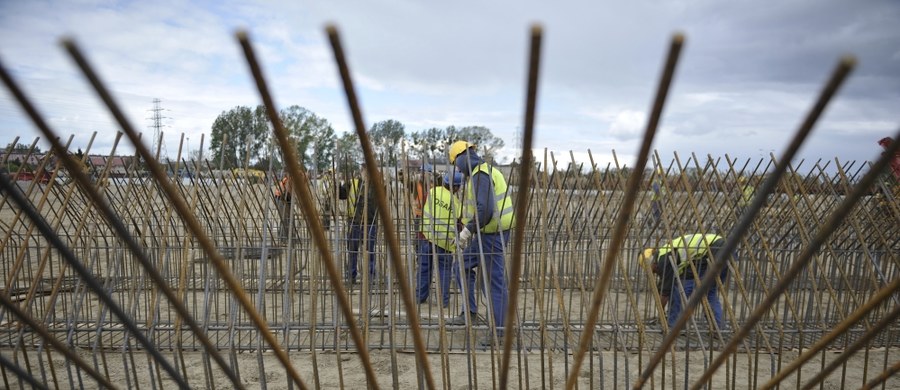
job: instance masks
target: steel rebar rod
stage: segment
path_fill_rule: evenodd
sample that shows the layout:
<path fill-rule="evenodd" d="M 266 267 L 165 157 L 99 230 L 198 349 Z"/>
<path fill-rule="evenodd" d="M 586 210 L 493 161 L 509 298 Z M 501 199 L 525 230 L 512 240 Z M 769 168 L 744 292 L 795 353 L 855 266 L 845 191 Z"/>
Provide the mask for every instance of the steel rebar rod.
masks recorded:
<path fill-rule="evenodd" d="M 766 196 L 770 193 L 780 179 L 786 169 L 787 165 L 810 133 L 814 124 L 824 110 L 826 105 L 856 63 L 854 59 L 848 57 L 840 61 L 813 108 L 784 153 L 782 159 L 777 163 L 775 171 L 765 180 L 752 199 L 748 208 L 743 212 L 738 223 L 726 237 L 726 241 L 720 252 L 724 254 L 731 253 L 736 247 L 738 242 L 747 230 L 761 208 Z M 684 327 L 703 297 L 715 282 L 716 277 L 726 264 L 727 256 L 721 256 L 710 264 L 706 275 L 695 289 L 693 296 L 689 299 L 672 328 L 633 387 L 638 390 L 650 376 L 662 358 L 664 353 L 674 342 L 678 334 Z M 722 362 L 718 358 L 707 371 L 711 376 L 710 370 L 714 372 Z M 753 324 L 745 324 L 742 330 L 747 331 Z M 733 337 L 730 344 L 736 345 L 737 337 Z M 705 374 L 703 380 L 707 379 Z"/>
<path fill-rule="evenodd" d="M 509 300 L 504 326 L 503 355 L 500 370 L 499 388 L 507 388 L 512 345 L 515 337 L 520 278 L 522 272 L 524 239 L 524 235 L 527 219 L 529 203 L 526 189 L 530 188 L 530 174 L 533 156 L 531 151 L 533 142 L 537 100 L 538 80 L 540 65 L 541 46 L 543 33 L 542 27 L 538 25 L 531 26 L 528 79 L 522 145 L 521 166 L 515 208 L 515 225 L 514 230 L 521 233 L 514 235 L 511 264 L 509 268 Z"/>
<path fill-rule="evenodd" d="M 755 309 L 742 328 L 735 333 L 729 343 L 705 373 L 702 380 L 708 379 L 729 354 L 733 352 L 737 343 L 746 335 L 751 327 L 762 318 L 769 309 L 771 305 L 787 288 L 812 259 L 815 254 L 835 229 L 840 225 L 840 221 L 847 216 L 862 195 L 867 191 L 890 161 L 890 155 L 884 153 L 853 189 L 851 193 L 842 201 L 840 205 L 828 218 L 820 228 L 807 246 L 803 250 L 779 282 L 759 305 Z M 890 154 L 900 150 L 900 142 L 894 144 L 889 148 Z M 700 381 L 693 385 L 696 390 Z M 900 138 L 900 133 L 896 136 Z"/>
<path fill-rule="evenodd" d="M 833 341 L 850 329 L 850 327 L 861 320 L 865 319 L 867 315 L 879 305 L 891 298 L 893 294 L 900 290 L 900 277 L 889 284 L 880 289 L 866 302 L 857 308 L 854 312 L 849 314 L 842 322 L 834 326 L 832 330 L 803 352 L 789 364 L 770 378 L 768 382 L 760 386 L 760 389 L 769 389 L 775 387 L 789 375 L 800 368 L 816 354 L 824 349 Z M 866 333 L 873 333 L 874 329 L 870 325 Z"/>
<path fill-rule="evenodd" d="M 43 217 L 34 209 L 30 203 L 9 180 L 5 175 L 0 175 L 0 187 L 26 215 L 47 240 L 55 247 L 69 264 L 98 296 L 105 303 L 111 308 L 125 325 L 145 347 L 148 351 L 166 370 L 181 387 L 185 389 L 189 388 L 184 380 L 170 364 L 163 358 L 159 352 L 121 308 L 104 290 L 101 284 L 58 237 Z M 85 362 L 69 348 L 52 336 L 44 329 L 43 325 L 33 320 L 31 316 L 19 309 L 7 296 L 0 294 L 0 303 L 37 332 L 56 349 L 93 377 L 100 383 L 111 388 L 115 387 Z M 0 73 L 6 81 L 5 69 L 0 67 Z"/>
<path fill-rule="evenodd" d="M 684 40 L 684 36 L 679 33 L 674 36 L 670 44 L 669 51 L 650 117 L 639 151 L 634 169 L 629 176 L 626 186 L 625 199 L 617 216 L 611 244 L 604 257 L 600 276 L 596 283 L 592 296 L 591 308 L 587 318 L 577 351 L 573 358 L 573 368 L 566 381 L 566 389 L 571 390 L 575 386 L 584 355 L 590 347 L 590 341 L 593 337 L 594 328 L 598 319 L 600 307 L 613 272 L 621 244 L 624 238 L 638 189 L 660 119 Z"/>
<path fill-rule="evenodd" d="M 216 269 L 229 287 L 233 295 L 249 315 L 262 334 L 286 368 L 289 376 L 300 385 L 302 381 L 289 359 L 247 297 L 243 288 L 230 270 L 221 254 L 214 246 L 187 205 L 184 199 L 168 179 L 158 162 L 140 140 L 139 134 L 135 131 L 83 55 L 73 40 L 63 40 L 63 45 L 103 101 L 132 143 L 168 199 L 206 252 Z M 243 386 L 212 345 L 206 346 L 208 339 L 171 289 L 149 262 L 140 246 L 136 245 L 133 239 L 126 239 L 132 252 L 137 255 L 145 269 L 159 286 L 164 286 L 163 292 L 201 341 L 205 340 L 204 346 L 237 387 Z M 130 237 L 122 222 L 110 211 L 103 214 L 123 237 Z"/>
<path fill-rule="evenodd" d="M 382 177 L 378 174 L 374 152 L 368 138 L 349 68 L 337 28 L 333 25 L 328 25 L 326 30 L 340 74 L 355 127 L 364 155 L 369 178 L 372 182 L 369 189 L 374 186 L 375 196 L 378 203 L 378 213 L 384 226 L 385 235 L 389 249 L 389 258 L 400 289 L 400 297 L 407 313 L 416 313 L 416 310 L 410 285 L 403 271 L 400 248 L 395 229 L 387 203 L 387 199 Z M 426 352 L 426 348 L 420 332 L 420 320 L 417 315 L 411 314 L 407 316 L 413 332 L 413 338 L 417 359 L 417 363 L 424 374 L 427 387 L 431 389 L 436 388 Z M 370 382 L 377 387 L 374 374 Z"/>
<path fill-rule="evenodd" d="M 827 366 L 820 370 L 811 380 L 800 388 L 806 390 L 810 389 L 821 383 L 827 376 L 839 366 L 843 364 L 854 354 L 865 346 L 870 341 L 882 330 L 886 329 L 891 325 L 895 323 L 900 316 L 900 306 L 895 306 L 894 309 L 874 325 L 872 330 L 867 332 L 848 347 L 836 358 L 830 362 Z"/>

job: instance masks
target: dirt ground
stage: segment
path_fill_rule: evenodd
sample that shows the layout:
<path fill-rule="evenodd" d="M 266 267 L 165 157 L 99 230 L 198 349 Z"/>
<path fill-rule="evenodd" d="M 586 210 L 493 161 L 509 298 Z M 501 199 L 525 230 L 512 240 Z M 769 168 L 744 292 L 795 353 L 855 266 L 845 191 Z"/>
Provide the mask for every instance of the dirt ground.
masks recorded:
<path fill-rule="evenodd" d="M 368 384 L 359 353 L 313 352 L 290 352 L 290 359 L 305 385 L 311 388 L 334 389 L 342 388 L 353 389 L 364 388 Z M 429 361 L 432 377 L 437 387 L 446 389 L 497 388 L 501 353 L 482 351 L 470 353 L 429 354 Z M 562 388 L 573 364 L 573 357 L 556 351 L 537 351 L 517 353 L 513 351 L 508 377 L 510 387 L 531 389 Z M 587 356 L 577 377 L 579 388 L 630 388 L 651 355 L 608 351 Z M 736 354 L 714 374 L 708 385 L 708 389 L 757 388 L 771 377 L 779 363 L 785 365 L 798 355 L 795 351 L 779 355 Z M 124 388 L 172 388 L 177 385 L 142 352 L 129 353 L 115 352 L 107 355 L 99 371 L 105 373 L 111 382 Z M 292 388 L 287 372 L 274 354 L 250 352 L 229 354 L 225 352 L 225 359 L 237 368 L 242 384 L 248 389 L 265 389 L 278 390 Z M 370 351 L 369 357 L 379 388 L 416 388 L 422 379 L 415 354 L 412 350 L 399 351 L 394 355 L 389 350 Z M 900 359 L 900 351 L 870 351 L 868 371 L 865 370 L 865 357 L 861 354 L 854 355 L 845 366 L 838 368 L 821 383 L 824 389 L 858 388 L 882 372 L 885 363 L 889 366 Z M 686 362 L 684 352 L 666 355 L 665 362 L 659 366 L 644 388 L 681 388 L 696 381 L 710 361 L 710 356 L 694 353 Z M 200 352 L 165 352 L 165 356 L 175 362 L 192 388 L 231 389 L 233 385 L 215 364 L 209 363 Z M 51 366 L 45 354 L 41 363 L 32 352 L 30 368 L 34 376 L 45 375 L 48 386 L 97 388 L 97 383 L 84 373 L 66 365 L 66 359 L 55 353 L 50 354 L 55 376 L 50 373 Z M 827 363 L 841 355 L 837 351 L 819 355 L 804 366 L 799 377 L 795 374 L 786 378 L 781 387 L 791 389 L 807 383 L 821 370 L 823 360 Z M 900 378 L 894 377 L 887 380 L 884 388 L 891 389 L 900 387 Z M 10 388 L 19 388 L 14 376 L 7 372 L 5 377 Z M 96 356 L 79 350 L 82 358 L 91 362 Z M 12 359 L 10 350 L 2 350 L 3 358 Z M 213 364 L 211 372 L 204 369 L 206 364 Z"/>

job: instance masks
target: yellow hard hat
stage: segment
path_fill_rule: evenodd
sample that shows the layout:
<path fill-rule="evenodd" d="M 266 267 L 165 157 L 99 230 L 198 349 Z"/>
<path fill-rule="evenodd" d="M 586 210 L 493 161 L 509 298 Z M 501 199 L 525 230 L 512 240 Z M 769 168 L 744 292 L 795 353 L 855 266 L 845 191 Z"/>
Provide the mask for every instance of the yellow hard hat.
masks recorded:
<path fill-rule="evenodd" d="M 654 248 L 646 248 L 641 254 L 638 259 L 639 265 L 644 266 L 649 261 L 650 261 L 653 256 L 654 252 Z"/>
<path fill-rule="evenodd" d="M 455 142 L 450 146 L 449 153 L 449 160 L 451 164 L 455 164 L 456 158 L 465 151 L 471 147 L 475 147 L 476 145 L 468 142 L 460 140 Z"/>

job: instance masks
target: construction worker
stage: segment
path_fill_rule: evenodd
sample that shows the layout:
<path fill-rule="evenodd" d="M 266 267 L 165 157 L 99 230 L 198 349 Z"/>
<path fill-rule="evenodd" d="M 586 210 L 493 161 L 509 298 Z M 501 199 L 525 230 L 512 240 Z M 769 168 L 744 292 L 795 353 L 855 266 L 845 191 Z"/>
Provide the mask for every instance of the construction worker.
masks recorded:
<path fill-rule="evenodd" d="M 424 205 L 428 194 L 429 183 L 442 180 L 440 176 L 433 177 L 435 174 L 432 164 L 424 163 L 420 168 L 420 175 L 410 175 L 408 179 L 410 194 L 412 195 L 413 217 L 414 228 L 417 233 L 416 249 L 420 247 L 421 241 L 427 240 L 422 233 L 420 224 Z M 403 173 L 401 170 L 401 181 Z"/>
<path fill-rule="evenodd" d="M 439 289 L 442 300 L 442 307 L 446 308 L 449 304 L 449 292 L 452 266 L 453 262 L 453 254 L 457 249 L 456 243 L 457 225 L 462 211 L 462 207 L 456 193 L 463 183 L 464 179 L 462 174 L 458 172 L 448 172 L 443 176 L 442 185 L 435 185 L 428 193 L 423 208 L 421 224 L 421 232 L 426 239 L 421 241 L 417 251 L 418 255 L 417 286 L 416 294 L 418 303 L 425 303 L 429 296 L 432 276 L 432 265 L 437 259 L 439 282 Z"/>
<path fill-rule="evenodd" d="M 738 179 L 738 183 L 740 190 L 740 196 L 737 203 L 736 213 L 739 220 L 746 209 L 749 205 L 755 193 L 755 188 L 749 182 L 746 177 L 740 176 Z"/>
<path fill-rule="evenodd" d="M 504 249 L 509 240 L 511 229 L 514 223 L 514 210 L 506 179 L 500 170 L 485 162 L 477 153 L 475 145 L 465 141 L 457 141 L 450 145 L 449 160 L 466 178 L 466 189 L 462 195 L 463 211 L 461 217 L 462 229 L 459 233 L 460 246 L 463 250 L 463 266 L 468 287 L 462 291 L 468 296 L 464 300 L 464 310 L 461 315 L 448 321 L 452 325 L 466 324 L 468 319 L 477 319 L 477 306 L 474 292 L 476 275 L 475 268 L 479 266 L 489 282 L 484 291 L 489 296 L 488 311 L 492 313 L 493 323 L 492 334 L 479 343 L 483 346 L 495 345 L 496 340 L 493 336 L 501 337 L 508 303 L 508 291 L 505 269 Z"/>
<path fill-rule="evenodd" d="M 316 195 L 319 202 L 322 222 L 323 226 L 326 231 L 330 229 L 333 206 L 333 196 L 334 185 L 332 170 L 327 170 L 318 177 L 316 184 Z"/>
<path fill-rule="evenodd" d="M 422 217 L 422 213 L 427 195 L 427 184 L 429 177 L 435 173 L 432 165 L 427 163 L 423 163 L 421 170 L 422 173 L 419 178 L 413 178 L 413 186 L 415 202 L 414 207 L 414 214 L 417 220 Z"/>
<path fill-rule="evenodd" d="M 658 224 L 661 219 L 662 211 L 662 207 L 661 203 L 664 192 L 664 188 L 661 183 L 665 180 L 665 175 L 662 168 L 657 168 L 656 173 L 651 182 L 651 210 L 654 224 Z"/>
<path fill-rule="evenodd" d="M 714 234 L 691 234 L 675 238 L 658 249 L 647 248 L 640 256 L 639 261 L 642 265 L 649 265 L 653 272 L 659 276 L 658 288 L 663 307 L 670 303 L 667 319 L 670 329 L 675 323 L 682 310 L 685 298 L 689 299 L 696 286 L 705 275 L 711 261 L 717 258 L 724 243 L 724 238 Z M 718 297 L 718 282 L 707 293 L 706 298 L 708 302 L 718 329 L 724 329 L 721 304 Z M 725 267 L 719 275 L 720 281 L 724 283 L 729 268 Z"/>
<path fill-rule="evenodd" d="M 278 204 L 277 208 L 281 218 L 281 223 L 279 229 L 279 236 L 282 241 L 286 241 L 289 235 L 289 231 L 291 226 L 291 215 L 292 211 L 291 206 L 292 196 L 291 181 L 289 176 L 285 175 L 276 186 L 274 193 Z"/>
<path fill-rule="evenodd" d="M 347 201 L 347 213 L 350 220 L 348 235 L 349 270 L 345 276 L 347 284 L 352 286 L 357 283 L 359 249 L 362 241 L 366 241 L 366 249 L 369 257 L 368 274 L 371 282 L 376 276 L 375 262 L 376 258 L 375 253 L 377 230 L 377 203 L 375 198 L 374 189 L 370 188 L 364 164 L 361 164 L 359 177 L 342 184 L 339 189 L 339 199 Z"/>

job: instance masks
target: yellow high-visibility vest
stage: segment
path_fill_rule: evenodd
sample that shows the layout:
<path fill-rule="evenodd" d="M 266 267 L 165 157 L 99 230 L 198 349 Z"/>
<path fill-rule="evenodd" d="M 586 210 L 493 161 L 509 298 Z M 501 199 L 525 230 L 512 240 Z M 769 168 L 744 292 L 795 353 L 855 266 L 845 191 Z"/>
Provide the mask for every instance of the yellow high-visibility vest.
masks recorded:
<path fill-rule="evenodd" d="M 360 183 L 359 179 L 352 179 L 349 184 L 350 184 L 347 199 L 347 209 L 348 215 L 351 219 L 355 213 L 357 200 L 359 195 L 359 189 Z"/>
<path fill-rule="evenodd" d="M 691 261 L 705 257 L 709 254 L 709 247 L 711 243 L 724 237 L 714 234 L 693 234 L 676 238 L 659 249 L 657 257 L 661 257 L 673 251 L 677 251 L 676 253 L 678 258 L 677 269 L 678 275 L 681 275 L 688 266 Z"/>
<path fill-rule="evenodd" d="M 739 206 L 745 207 L 749 205 L 754 195 L 755 191 L 754 187 L 750 185 L 745 185 L 742 190 L 741 197 L 739 201 Z"/>
<path fill-rule="evenodd" d="M 430 190 L 424 205 L 422 218 L 422 232 L 429 241 L 442 248 L 450 252 L 455 252 L 456 248 L 455 238 L 457 233 L 456 226 L 456 222 L 462 212 L 460 202 L 454 194 L 446 188 L 440 186 L 436 186 Z"/>
<path fill-rule="evenodd" d="M 485 172 L 490 176 L 493 183 L 494 193 L 494 208 L 491 220 L 482 228 L 482 232 L 487 233 L 495 233 L 501 231 L 509 230 L 513 226 L 514 220 L 514 209 L 511 197 L 507 192 L 508 188 L 506 180 L 500 170 L 492 167 L 485 162 L 473 168 L 472 176 L 479 172 Z M 467 224 L 474 218 L 477 211 L 474 188 L 474 180 L 470 179 L 466 185 L 466 193 L 462 218 L 462 223 Z"/>

